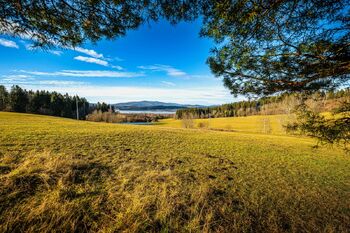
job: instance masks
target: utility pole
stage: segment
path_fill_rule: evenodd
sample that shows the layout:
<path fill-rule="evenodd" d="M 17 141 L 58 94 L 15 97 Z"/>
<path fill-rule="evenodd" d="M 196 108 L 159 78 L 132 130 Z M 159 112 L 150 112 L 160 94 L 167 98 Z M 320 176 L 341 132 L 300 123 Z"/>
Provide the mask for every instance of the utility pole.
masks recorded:
<path fill-rule="evenodd" d="M 79 115 L 78 102 L 78 97 L 76 94 L 76 115 L 78 121 L 79 119 Z"/>
<path fill-rule="evenodd" d="M 209 116 L 208 119 L 208 128 L 210 128 L 210 120 L 211 114 L 210 116 L 210 111 L 209 109 L 208 116 Z"/>

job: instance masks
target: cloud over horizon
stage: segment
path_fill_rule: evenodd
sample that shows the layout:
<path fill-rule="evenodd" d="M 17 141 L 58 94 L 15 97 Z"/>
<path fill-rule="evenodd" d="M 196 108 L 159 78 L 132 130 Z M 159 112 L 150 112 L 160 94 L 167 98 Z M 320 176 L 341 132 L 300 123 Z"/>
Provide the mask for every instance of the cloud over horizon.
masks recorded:
<path fill-rule="evenodd" d="M 176 86 L 176 84 L 175 83 L 166 81 L 162 81 L 161 83 L 167 86 Z"/>
<path fill-rule="evenodd" d="M 220 104 L 224 103 L 223 100 L 227 100 L 224 102 L 230 102 L 234 100 L 227 90 L 221 87 L 215 88 L 210 87 L 192 88 L 176 88 L 172 87 L 166 88 L 144 87 L 124 86 L 96 86 L 83 83 L 83 84 L 66 81 L 59 82 L 59 80 L 53 81 L 44 80 L 41 84 L 39 83 L 35 84 L 25 83 L 21 84 L 21 87 L 34 90 L 42 90 L 55 91 L 61 93 L 67 93 L 73 95 L 78 94 L 79 96 L 87 98 L 89 102 L 95 103 L 99 102 L 114 103 L 133 101 L 140 101 L 145 100 L 169 102 L 184 104 L 202 104 L 207 105 Z"/>
<path fill-rule="evenodd" d="M 140 77 L 145 75 L 143 73 L 127 72 L 118 71 L 100 70 L 65 70 L 49 72 L 20 70 L 18 72 L 31 75 L 42 76 L 53 76 L 74 77 L 97 77 L 118 78 L 125 78 Z"/>
<path fill-rule="evenodd" d="M 166 72 L 167 75 L 172 76 L 178 77 L 182 76 L 186 76 L 188 74 L 185 72 L 180 70 L 173 67 L 169 65 L 155 64 L 156 65 L 142 66 L 138 66 L 139 69 L 154 71 L 159 72 Z"/>

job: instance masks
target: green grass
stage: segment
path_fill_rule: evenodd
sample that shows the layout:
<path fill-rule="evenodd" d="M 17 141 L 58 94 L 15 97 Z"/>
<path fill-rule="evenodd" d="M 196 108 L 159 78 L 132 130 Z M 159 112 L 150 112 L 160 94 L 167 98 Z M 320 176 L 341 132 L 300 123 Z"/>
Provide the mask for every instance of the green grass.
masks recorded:
<path fill-rule="evenodd" d="M 222 132 L 206 130 L 173 128 L 154 126 L 134 126 L 87 122 L 35 115 L 0 112 L 0 232 L 61 232 L 74 231 L 107 232 L 258 232 L 347 232 L 349 228 L 350 202 L 350 157 L 339 149 L 326 147 L 314 148 L 315 142 L 307 138 L 238 132 Z"/>

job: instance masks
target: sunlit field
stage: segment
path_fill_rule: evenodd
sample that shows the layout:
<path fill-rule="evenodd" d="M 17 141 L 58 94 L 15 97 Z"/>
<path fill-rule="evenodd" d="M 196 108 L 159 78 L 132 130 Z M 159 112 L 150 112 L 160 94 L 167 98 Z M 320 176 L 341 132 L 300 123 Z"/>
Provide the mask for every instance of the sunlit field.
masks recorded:
<path fill-rule="evenodd" d="M 245 132 L 264 133 L 268 134 L 285 135 L 286 131 L 284 126 L 289 122 L 295 121 L 295 116 L 291 114 L 292 115 L 261 115 L 242 117 L 210 118 L 212 119 L 193 119 L 193 128 L 199 128 L 230 131 Z M 172 127 L 179 128 L 184 126 L 183 120 L 171 119 L 165 119 L 160 121 L 155 125 L 167 127 Z"/>
<path fill-rule="evenodd" d="M 279 123 L 280 116 L 258 116 L 242 118 L 210 119 L 209 127 L 227 129 L 231 131 L 221 131 L 181 128 L 181 120 L 165 120 L 154 126 L 138 126 L 88 122 L 36 115 L 0 112 L 0 232 L 60 232 L 75 231 L 108 232 L 279 232 L 347 232 L 350 227 L 350 157 L 340 149 L 322 146 L 314 149 L 316 142 L 311 139 L 286 135 Z M 261 123 L 263 118 L 268 118 L 271 132 L 264 135 Z"/>

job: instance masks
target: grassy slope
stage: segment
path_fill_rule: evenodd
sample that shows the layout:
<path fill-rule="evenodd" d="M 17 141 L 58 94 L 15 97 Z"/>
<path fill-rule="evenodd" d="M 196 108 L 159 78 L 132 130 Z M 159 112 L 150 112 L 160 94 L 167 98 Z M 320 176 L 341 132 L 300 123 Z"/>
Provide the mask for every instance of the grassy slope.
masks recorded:
<path fill-rule="evenodd" d="M 205 123 L 209 128 L 216 129 L 230 130 L 242 132 L 267 133 L 266 132 L 277 135 L 286 134 L 283 126 L 289 121 L 295 117 L 293 115 L 287 116 L 289 115 L 255 115 L 257 116 L 239 117 L 216 118 L 206 119 L 194 119 L 194 127 L 198 129 L 198 124 L 201 122 Z M 181 120 L 169 119 L 165 119 L 160 121 L 157 125 L 167 127 L 179 128 L 183 127 Z"/>
<path fill-rule="evenodd" d="M 177 129 L 152 126 L 132 126 L 85 122 L 33 115 L 0 112 L 0 232 L 24 230 L 33 231 L 99 231 L 103 232 L 118 231 L 225 231 L 233 232 L 252 231 L 312 231 L 345 232 L 349 227 L 350 186 L 349 181 L 350 158 L 337 149 L 325 148 L 313 149 L 314 142 L 310 139 L 260 134 Z"/>

